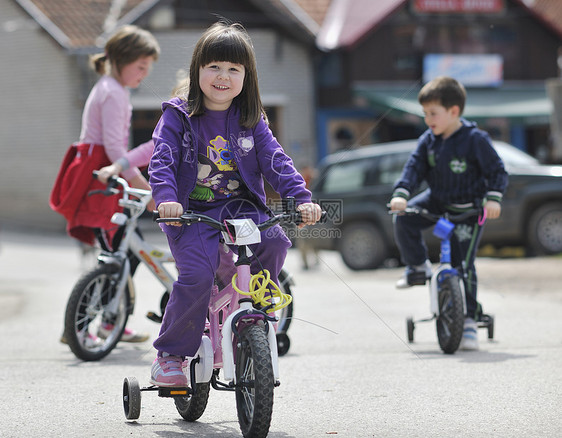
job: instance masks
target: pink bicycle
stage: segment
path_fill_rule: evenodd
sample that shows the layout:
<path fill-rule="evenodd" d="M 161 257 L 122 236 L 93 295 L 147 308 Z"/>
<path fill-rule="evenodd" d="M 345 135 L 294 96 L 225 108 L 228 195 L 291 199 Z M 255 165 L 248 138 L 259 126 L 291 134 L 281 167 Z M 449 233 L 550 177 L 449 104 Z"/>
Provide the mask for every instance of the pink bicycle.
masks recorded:
<path fill-rule="evenodd" d="M 74 286 L 66 305 L 64 340 L 77 358 L 86 361 L 97 361 L 110 354 L 120 340 L 128 319 L 134 310 L 136 298 L 135 283 L 133 277 L 136 266 L 142 263 L 165 288 L 160 301 L 160 312 L 148 312 L 147 317 L 160 324 L 176 276 L 173 268 L 175 262 L 168 248 L 164 249 L 145 239 L 139 229 L 139 220 L 151 198 L 151 191 L 130 187 L 126 180 L 115 176 L 108 181 L 107 190 L 91 192 L 107 196 L 120 195 L 119 204 L 125 210 L 114 214 L 112 221 L 118 229 L 111 248 L 106 245 L 104 239 L 99 239 L 101 251 L 98 257 L 98 264 L 82 276 Z M 279 356 L 286 354 L 291 346 L 287 332 L 292 320 L 293 302 L 279 310 L 276 336 Z M 291 275 L 284 267 L 277 280 L 285 295 L 292 295 L 291 287 L 295 285 Z M 221 268 L 235 270 L 231 253 L 221 252 Z"/>
<path fill-rule="evenodd" d="M 157 391 L 160 397 L 173 397 L 179 414 L 187 421 L 196 421 L 206 409 L 210 388 L 235 392 L 238 418 L 243 437 L 264 437 L 268 434 L 272 413 L 274 387 L 279 385 L 278 353 L 276 334 L 277 319 L 275 313 L 291 304 L 292 296 L 283 293 L 271 279 L 268 270 L 263 270 L 253 275 L 250 271 L 250 251 L 247 245 L 259 242 L 260 232 L 280 223 L 299 223 L 301 214 L 296 210 L 294 199 L 285 201 L 285 211 L 257 225 L 249 219 L 226 220 L 224 224 L 206 215 L 187 212 L 178 218 L 161 218 L 156 221 L 190 223 L 202 222 L 222 232 L 226 239 L 238 247 L 238 257 L 232 281 L 221 290 L 217 286 L 213 287 L 206 326 L 199 350 L 184 371 L 191 386 L 184 388 L 177 388 L 150 386 L 141 388 L 136 377 L 125 377 L 123 385 L 123 401 L 126 419 L 133 420 L 139 418 L 141 406 L 141 391 Z M 219 381 L 219 373 L 222 368 L 223 380 Z"/>

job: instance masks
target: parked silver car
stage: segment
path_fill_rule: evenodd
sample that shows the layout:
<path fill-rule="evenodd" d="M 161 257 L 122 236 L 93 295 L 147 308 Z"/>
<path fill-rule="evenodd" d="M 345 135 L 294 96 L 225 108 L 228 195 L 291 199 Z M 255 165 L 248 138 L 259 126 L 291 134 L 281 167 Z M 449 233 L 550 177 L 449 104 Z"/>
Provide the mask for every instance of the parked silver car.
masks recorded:
<path fill-rule="evenodd" d="M 327 223 L 314 225 L 302 238 L 306 238 L 308 246 L 323 250 L 336 250 L 340 252 L 344 262 L 349 268 L 357 270 L 378 268 L 388 257 L 398 257 L 398 251 L 394 242 L 392 221 L 387 208 L 392 192 L 393 185 L 400 175 L 407 159 L 416 146 L 416 139 L 369 146 L 330 155 L 320 163 L 316 180 L 312 184 L 313 197 L 328 211 Z M 494 146 L 504 162 L 509 175 L 509 185 L 504 196 L 501 219 L 486 222 L 481 245 L 490 244 L 496 247 L 509 246 L 525 246 L 529 255 L 562 253 L 562 166 L 543 165 L 527 154 L 504 142 L 494 141 Z M 428 232 L 425 238 L 431 251 L 437 251 L 437 242 Z"/>

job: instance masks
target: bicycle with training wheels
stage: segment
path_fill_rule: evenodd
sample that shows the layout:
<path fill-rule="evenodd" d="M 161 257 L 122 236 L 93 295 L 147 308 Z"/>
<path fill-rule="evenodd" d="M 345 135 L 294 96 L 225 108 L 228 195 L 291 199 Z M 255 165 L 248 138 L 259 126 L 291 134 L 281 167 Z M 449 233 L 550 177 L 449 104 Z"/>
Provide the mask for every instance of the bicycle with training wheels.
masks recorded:
<path fill-rule="evenodd" d="M 159 218 L 158 222 L 179 222 L 186 225 L 201 222 L 221 231 L 227 242 L 238 247 L 238 256 L 235 271 L 230 282 L 221 291 L 216 284 L 212 291 L 205 328 L 199 349 L 194 357 L 187 361 L 188 365 L 184 371 L 190 383 L 189 387 L 161 387 L 154 385 L 141 388 L 136 377 L 125 377 L 123 384 L 123 403 L 126 419 L 133 420 L 139 419 L 141 407 L 141 392 L 157 390 L 160 397 L 173 397 L 178 412 L 187 421 L 196 421 L 205 411 L 211 387 L 217 390 L 234 391 L 239 424 L 244 437 L 264 437 L 268 434 L 272 413 L 274 388 L 279 385 L 278 351 L 275 332 L 276 312 L 291 305 L 292 297 L 282 292 L 272 280 L 268 271 L 264 269 L 252 275 L 250 268 L 252 254 L 248 245 L 260 242 L 260 232 L 280 223 L 299 223 L 301 214 L 296 210 L 294 199 L 285 201 L 285 211 L 259 224 L 255 224 L 251 219 L 237 219 L 227 220 L 222 223 L 208 216 L 187 211 L 178 218 Z M 222 369 L 222 380 L 218 379 Z"/>
<path fill-rule="evenodd" d="M 142 262 L 163 286 L 164 291 L 160 300 L 160 312 L 148 312 L 147 317 L 157 323 L 161 322 L 176 275 L 170 268 L 175 262 L 168 248 L 163 249 L 145 240 L 138 226 L 139 219 L 146 209 L 148 202 L 152 199 L 150 191 L 130 187 L 125 179 L 115 176 L 110 178 L 105 190 L 89 192 L 89 195 L 120 195 L 119 204 L 123 208 L 123 212 L 116 212 L 110 220 L 118 227 L 111 245 L 100 238 L 99 243 L 101 248 L 96 266 L 82 275 L 73 288 L 68 300 L 65 312 L 64 340 L 77 358 L 86 361 L 93 361 L 102 359 L 112 351 L 120 340 L 129 317 L 134 311 L 136 293 L 132 276 L 138 264 Z M 287 353 L 290 345 L 290 340 L 287 334 L 293 312 L 292 302 L 280 312 L 276 335 L 280 355 Z M 293 279 L 287 270 L 283 269 L 278 280 L 284 294 L 292 296 Z M 233 265 L 232 253 L 221 255 L 221 263 L 229 263 Z"/>
<path fill-rule="evenodd" d="M 485 221 L 485 209 L 471 209 L 459 214 L 444 213 L 443 215 L 434 214 L 425 209 L 416 207 L 409 207 L 404 210 L 398 211 L 390 211 L 389 214 L 419 215 L 436 223 L 432 232 L 440 241 L 440 262 L 438 267 L 434 269 L 429 280 L 430 304 L 430 317 L 416 320 L 412 317 L 408 317 L 406 322 L 408 339 L 410 343 L 414 342 L 414 332 L 416 323 L 435 320 L 438 339 L 441 350 L 447 354 L 454 354 L 459 347 L 462 338 L 466 311 L 465 293 L 463 280 L 466 276 L 466 270 L 464 264 L 457 267 L 451 266 L 451 239 L 456 223 L 477 215 L 481 224 Z M 477 316 L 477 328 L 486 328 L 488 332 L 488 338 L 493 340 L 494 332 L 494 319 L 492 315 L 481 313 Z M 425 284 L 425 272 L 423 280 L 420 284 Z"/>

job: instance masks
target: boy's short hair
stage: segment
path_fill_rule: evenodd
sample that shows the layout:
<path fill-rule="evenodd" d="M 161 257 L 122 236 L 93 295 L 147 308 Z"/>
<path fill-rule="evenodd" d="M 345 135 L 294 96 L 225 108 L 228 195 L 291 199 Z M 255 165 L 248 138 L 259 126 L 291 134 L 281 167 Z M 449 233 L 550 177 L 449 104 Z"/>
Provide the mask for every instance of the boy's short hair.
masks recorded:
<path fill-rule="evenodd" d="M 461 115 L 463 113 L 466 99 L 466 91 L 463 85 L 453 78 L 444 76 L 440 76 L 432 80 L 423 86 L 418 95 L 418 100 L 421 105 L 432 102 L 437 102 L 444 107 L 448 109 L 456 105 L 459 107 Z"/>

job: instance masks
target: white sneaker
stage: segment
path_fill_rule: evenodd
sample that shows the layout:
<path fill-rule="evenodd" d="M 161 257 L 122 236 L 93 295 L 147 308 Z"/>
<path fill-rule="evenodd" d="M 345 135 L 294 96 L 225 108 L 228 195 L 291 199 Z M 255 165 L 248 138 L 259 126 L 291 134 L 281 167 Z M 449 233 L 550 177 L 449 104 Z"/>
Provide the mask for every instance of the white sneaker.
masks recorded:
<path fill-rule="evenodd" d="M 430 261 L 426 260 L 424 264 L 419 265 L 411 267 L 412 266 L 408 266 L 404 272 L 403 276 L 398 280 L 395 286 L 398 289 L 403 289 L 408 288 L 415 285 L 424 285 L 427 279 L 431 278 L 432 270 L 432 265 Z M 425 273 L 425 276 L 422 274 Z"/>
<path fill-rule="evenodd" d="M 466 318 L 464 324 L 463 334 L 459 348 L 460 350 L 469 351 L 474 351 L 479 349 L 478 339 L 477 332 L 477 325 L 476 321 L 471 318 Z"/>

